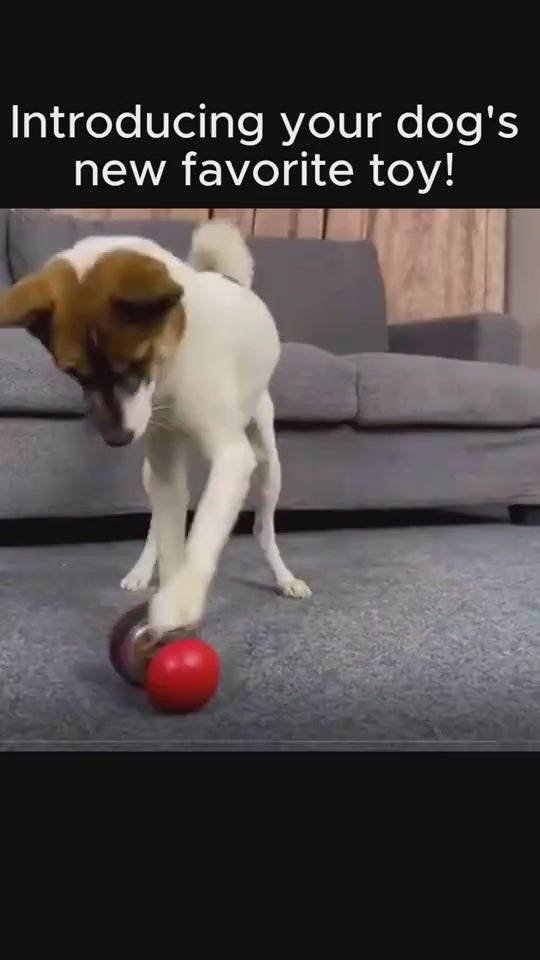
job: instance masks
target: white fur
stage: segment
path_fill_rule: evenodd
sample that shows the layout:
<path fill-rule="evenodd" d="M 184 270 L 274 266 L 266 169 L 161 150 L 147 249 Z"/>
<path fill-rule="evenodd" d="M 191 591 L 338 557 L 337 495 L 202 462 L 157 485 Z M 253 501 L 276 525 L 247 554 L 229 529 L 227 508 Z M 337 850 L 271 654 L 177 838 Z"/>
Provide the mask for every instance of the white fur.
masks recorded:
<path fill-rule="evenodd" d="M 132 431 L 134 435 L 134 439 L 139 439 L 145 432 L 152 414 L 152 398 L 155 388 L 155 383 L 152 382 L 148 384 L 142 383 L 133 395 L 125 394 L 121 395 L 120 400 L 124 428 Z"/>
<path fill-rule="evenodd" d="M 73 247 L 55 254 L 54 259 L 59 258 L 66 259 L 74 269 L 80 280 L 102 255 L 117 249 L 136 251 L 149 256 L 159 256 L 160 247 L 152 241 L 146 238 L 125 235 L 127 236 L 92 236 L 84 238 L 76 243 Z"/>
<path fill-rule="evenodd" d="M 204 614 L 208 592 L 223 550 L 254 476 L 259 480 L 260 501 L 254 530 L 282 594 L 293 597 L 310 597 L 310 589 L 287 569 L 279 553 L 274 532 L 274 513 L 280 492 L 281 476 L 273 422 L 273 406 L 267 387 L 281 353 L 278 334 L 271 312 L 251 288 L 254 265 L 248 248 L 235 226 L 212 221 L 195 230 L 189 257 L 183 262 L 152 240 L 134 237 L 96 237 L 84 239 L 63 254 L 82 277 L 101 254 L 120 248 L 140 251 L 160 259 L 184 289 L 183 306 L 186 313 L 186 328 L 177 350 L 162 371 L 153 395 L 154 416 L 150 422 L 142 399 L 133 402 L 131 419 L 139 434 L 146 426 L 147 454 L 143 481 L 150 499 L 152 515 L 148 538 L 138 562 L 121 584 L 129 590 L 148 586 L 157 562 L 159 569 L 159 588 L 149 604 L 149 625 L 159 634 L 174 628 L 196 625 Z M 209 462 L 209 476 L 186 542 L 184 534 L 189 495 L 187 484 L 188 446 L 193 440 Z"/>
<path fill-rule="evenodd" d="M 231 224 L 221 221 L 211 221 L 200 226 L 194 232 L 188 261 L 197 271 L 216 271 L 235 280 L 244 286 L 250 287 L 252 283 L 254 267 L 253 258 L 239 231 Z"/>

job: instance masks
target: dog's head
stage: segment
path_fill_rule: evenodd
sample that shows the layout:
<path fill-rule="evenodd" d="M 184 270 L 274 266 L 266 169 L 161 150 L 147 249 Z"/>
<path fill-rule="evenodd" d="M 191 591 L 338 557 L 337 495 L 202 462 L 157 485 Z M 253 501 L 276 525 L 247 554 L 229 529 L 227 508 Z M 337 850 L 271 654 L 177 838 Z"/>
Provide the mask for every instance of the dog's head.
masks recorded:
<path fill-rule="evenodd" d="M 50 260 L 41 271 L 25 277 L 3 294 L 0 300 L 0 326 L 22 327 L 39 339 L 50 354 L 58 368 L 77 382 L 87 398 L 94 422 L 105 442 L 112 446 L 122 446 L 141 436 L 148 426 L 152 409 L 152 396 L 161 364 L 169 357 L 183 334 L 186 318 L 181 304 L 183 288 L 173 281 L 165 265 L 157 259 L 139 252 L 117 249 L 103 254 L 81 275 L 66 258 L 60 257 Z"/>

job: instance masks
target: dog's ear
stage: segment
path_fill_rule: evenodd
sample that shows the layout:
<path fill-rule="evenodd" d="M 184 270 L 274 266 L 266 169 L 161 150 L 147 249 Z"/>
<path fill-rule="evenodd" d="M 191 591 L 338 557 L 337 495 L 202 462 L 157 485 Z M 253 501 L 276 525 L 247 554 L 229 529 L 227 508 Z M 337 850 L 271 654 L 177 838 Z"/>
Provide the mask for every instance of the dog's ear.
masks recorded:
<path fill-rule="evenodd" d="M 76 281 L 76 277 L 69 265 L 59 262 L 50 264 L 39 273 L 30 274 L 0 294 L 0 327 L 24 328 L 42 344 L 51 355 L 58 366 L 68 368 L 80 362 L 81 353 L 79 327 L 76 321 L 77 317 L 70 308 L 71 299 L 66 296 Z M 58 310 L 63 303 L 64 309 Z"/>
<path fill-rule="evenodd" d="M 0 294 L 0 327 L 44 329 L 44 325 L 50 322 L 54 308 L 54 298 L 51 286 L 47 277 L 43 274 L 32 274 L 19 281 L 10 288 Z"/>
<path fill-rule="evenodd" d="M 127 324 L 137 326 L 151 324 L 162 319 L 180 301 L 183 291 L 180 286 L 171 284 L 170 290 L 156 290 L 152 293 L 148 292 L 143 296 L 125 296 L 114 295 L 111 300 L 114 311 L 119 320 Z"/>

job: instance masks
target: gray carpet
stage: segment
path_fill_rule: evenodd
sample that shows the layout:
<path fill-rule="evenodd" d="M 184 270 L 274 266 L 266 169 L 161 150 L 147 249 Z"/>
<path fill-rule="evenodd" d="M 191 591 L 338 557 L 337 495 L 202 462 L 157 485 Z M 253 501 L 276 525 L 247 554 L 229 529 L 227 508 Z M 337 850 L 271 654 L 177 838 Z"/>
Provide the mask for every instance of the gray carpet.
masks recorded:
<path fill-rule="evenodd" d="M 540 529 L 483 524 L 460 526 L 362 530 L 280 536 L 287 563 L 314 589 L 313 600 L 301 603 L 275 596 L 257 547 L 250 537 L 237 537 L 226 549 L 202 633 L 222 655 L 222 683 L 214 700 L 201 712 L 185 717 L 160 715 L 151 709 L 140 692 L 121 682 L 108 666 L 106 633 L 117 615 L 142 597 L 121 592 L 117 583 L 136 558 L 138 543 L 0 549 L 0 587 L 2 618 L 0 649 L 0 735 L 2 750 L 56 750 L 343 749 L 538 749 L 540 745 Z"/>

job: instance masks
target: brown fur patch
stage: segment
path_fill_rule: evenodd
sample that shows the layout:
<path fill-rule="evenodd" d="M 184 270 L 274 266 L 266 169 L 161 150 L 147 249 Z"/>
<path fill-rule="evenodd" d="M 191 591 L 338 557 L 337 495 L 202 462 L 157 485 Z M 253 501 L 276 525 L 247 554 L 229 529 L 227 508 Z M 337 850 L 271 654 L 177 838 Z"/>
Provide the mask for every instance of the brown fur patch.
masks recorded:
<path fill-rule="evenodd" d="M 60 258 L 51 260 L 42 271 L 25 278 L 17 283 L 0 298 L 0 325 L 29 327 L 41 321 L 49 323 L 49 332 L 45 343 L 60 368 L 74 371 L 84 376 L 92 375 L 95 355 L 99 354 L 111 370 L 123 370 L 135 363 L 142 375 L 149 374 L 154 364 L 165 358 L 181 339 L 185 326 L 185 315 L 181 303 L 182 287 L 172 281 L 165 266 L 153 258 L 136 252 L 117 250 L 101 256 L 80 280 L 69 262 Z"/>

